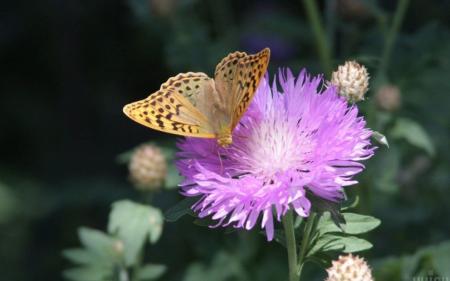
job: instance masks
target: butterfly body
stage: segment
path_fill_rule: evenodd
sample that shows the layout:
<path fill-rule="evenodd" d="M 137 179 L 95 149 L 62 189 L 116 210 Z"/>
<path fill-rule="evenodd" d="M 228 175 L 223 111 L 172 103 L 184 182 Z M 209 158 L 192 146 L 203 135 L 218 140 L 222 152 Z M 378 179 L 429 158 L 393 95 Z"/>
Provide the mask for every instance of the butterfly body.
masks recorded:
<path fill-rule="evenodd" d="M 185 136 L 190 136 L 204 138 L 216 138 L 219 145 L 226 147 L 232 143 L 232 132 L 249 105 L 252 98 L 262 77 L 266 72 L 271 51 L 267 48 L 256 54 L 250 56 L 243 52 L 235 52 L 228 55 L 217 65 L 214 80 L 202 72 L 195 72 L 181 73 L 171 78 L 160 86 L 160 90 L 154 93 L 145 99 L 126 105 L 123 110 L 125 114 L 133 120 L 147 127 L 169 133 Z"/>
<path fill-rule="evenodd" d="M 225 147 L 229 146 L 232 142 L 232 134 L 231 130 L 227 127 L 224 127 L 221 132 L 218 133 L 216 137 L 217 138 L 217 142 L 220 146 Z"/>

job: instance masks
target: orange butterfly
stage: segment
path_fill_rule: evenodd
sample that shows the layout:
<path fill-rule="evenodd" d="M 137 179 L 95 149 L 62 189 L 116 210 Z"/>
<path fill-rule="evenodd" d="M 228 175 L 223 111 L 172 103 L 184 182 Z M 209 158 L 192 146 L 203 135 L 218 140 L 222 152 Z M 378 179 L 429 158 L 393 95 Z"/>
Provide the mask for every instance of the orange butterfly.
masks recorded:
<path fill-rule="evenodd" d="M 244 52 L 234 52 L 225 57 L 216 67 L 214 80 L 201 72 L 196 72 L 181 73 L 171 78 L 161 86 L 159 90 L 145 99 L 128 104 L 123 109 L 124 113 L 133 120 L 147 127 L 169 133 L 185 136 L 190 136 L 204 138 L 216 138 L 219 145 L 226 147 L 232 143 L 232 132 L 251 102 L 260 81 L 267 69 L 270 57 L 270 49 L 266 48 L 256 54 L 249 55 Z"/>

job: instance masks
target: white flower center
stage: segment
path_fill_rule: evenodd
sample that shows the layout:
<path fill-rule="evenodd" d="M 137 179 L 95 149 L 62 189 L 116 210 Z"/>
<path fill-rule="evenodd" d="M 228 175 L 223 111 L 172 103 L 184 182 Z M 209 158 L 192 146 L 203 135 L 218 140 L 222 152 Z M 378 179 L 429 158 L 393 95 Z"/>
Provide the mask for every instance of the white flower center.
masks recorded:
<path fill-rule="evenodd" d="M 295 127 L 284 120 L 277 118 L 268 118 L 254 127 L 246 143 L 246 156 L 239 160 L 252 173 L 261 175 L 269 178 L 278 172 L 283 172 L 301 165 L 305 150 L 304 149 L 302 140 L 303 136 L 299 135 Z"/>

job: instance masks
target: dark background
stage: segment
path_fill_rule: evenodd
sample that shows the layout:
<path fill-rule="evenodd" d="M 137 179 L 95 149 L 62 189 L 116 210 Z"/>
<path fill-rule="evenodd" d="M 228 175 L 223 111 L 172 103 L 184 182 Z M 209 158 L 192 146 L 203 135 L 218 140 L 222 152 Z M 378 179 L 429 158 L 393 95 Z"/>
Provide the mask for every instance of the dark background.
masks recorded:
<path fill-rule="evenodd" d="M 119 154 L 149 140 L 172 145 L 175 137 L 145 129 L 129 120 L 121 113 L 124 104 L 147 96 L 169 77 L 181 72 L 202 71 L 212 75 L 215 64 L 228 53 L 235 50 L 255 52 L 267 46 L 271 48 L 270 77 L 280 67 L 290 66 L 295 73 L 305 66 L 313 75 L 324 71 L 318 58 L 316 44 L 301 1 L 280 1 L 120 0 L 71 1 L 44 0 L 40 1 L 3 1 L 0 15 L 0 270 L 3 280 L 59 280 L 63 269 L 71 265 L 60 256 L 63 249 L 78 246 L 77 228 L 82 225 L 105 230 L 111 202 L 118 199 L 133 198 L 139 201 L 140 195 L 127 180 L 127 168 L 116 161 Z M 414 255 L 420 248 L 450 239 L 449 175 L 450 29 L 450 0 L 423 1 L 411 1 L 393 49 L 391 60 L 382 80 L 398 86 L 402 95 L 402 108 L 392 113 L 377 111 L 375 120 L 383 120 L 387 114 L 390 124 L 399 118 L 407 118 L 419 124 L 428 135 L 435 153 L 431 153 L 405 138 L 389 138 L 389 125 L 381 126 L 374 120 L 369 126 L 382 129 L 391 142 L 391 149 L 380 147 L 375 158 L 368 161 L 367 171 L 360 176 L 361 184 L 350 189 L 364 188 L 361 211 L 379 217 L 384 223 L 369 238 L 376 247 L 364 255 L 376 264 L 389 256 Z M 214 267 L 210 262 L 220 251 L 247 269 L 246 275 L 220 280 L 276 280 L 287 273 L 284 250 L 275 243 L 266 243 L 258 232 L 229 234 L 193 225 L 190 217 L 179 222 L 166 224 L 162 240 L 149 249 L 151 260 L 166 264 L 169 270 L 161 280 L 182 280 L 187 268 L 195 262 Z M 326 2 L 319 2 L 325 20 L 335 17 L 332 35 L 333 68 L 348 59 L 358 59 L 375 76 L 397 1 L 354 1 L 339 1 L 337 10 L 332 10 Z M 153 204 L 165 210 L 180 199 L 176 190 L 167 190 L 157 194 Z M 376 84 L 368 94 L 366 105 L 361 105 L 364 112 L 370 103 L 375 103 Z M 312 266 L 312 275 L 322 271 Z M 426 263 L 422 267 L 428 270 L 434 266 Z"/>

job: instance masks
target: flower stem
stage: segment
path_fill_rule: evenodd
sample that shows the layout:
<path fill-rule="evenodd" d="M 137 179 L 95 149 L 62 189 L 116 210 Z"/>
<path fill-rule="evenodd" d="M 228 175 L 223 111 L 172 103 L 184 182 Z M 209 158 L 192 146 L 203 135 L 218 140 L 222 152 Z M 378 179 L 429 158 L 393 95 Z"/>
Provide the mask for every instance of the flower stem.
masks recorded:
<path fill-rule="evenodd" d="M 119 272 L 119 281 L 129 281 L 129 277 L 127 269 L 123 266 L 124 267 L 120 267 Z"/>
<path fill-rule="evenodd" d="M 283 224 L 285 233 L 286 241 L 286 245 L 288 257 L 289 275 L 289 281 L 299 281 L 300 277 L 297 262 L 297 248 L 294 227 L 293 213 L 290 209 L 283 218 Z"/>
<path fill-rule="evenodd" d="M 305 6 L 306 13 L 314 34 L 319 54 L 319 58 L 320 60 L 326 76 L 330 76 L 332 71 L 331 50 L 328 44 L 327 40 L 327 36 L 321 21 L 318 9 L 316 0 L 303 0 L 304 8 Z"/>
<path fill-rule="evenodd" d="M 138 254 L 137 259 L 134 265 L 133 264 L 132 273 L 132 281 L 138 281 L 139 279 L 139 278 L 138 274 L 141 268 L 143 259 L 144 257 L 144 247 L 143 245 Z"/>
<path fill-rule="evenodd" d="M 330 50 L 334 50 L 335 40 L 336 18 L 336 14 L 335 12 L 337 8 L 337 0 L 328 0 L 324 2 L 325 6 L 325 21 L 326 31 L 328 43 Z"/>
<path fill-rule="evenodd" d="M 315 220 L 316 214 L 312 212 L 311 212 L 306 222 L 306 223 L 301 244 L 299 253 L 298 264 L 298 273 L 300 278 L 301 274 L 304 265 L 307 252 L 310 242 L 311 235 L 313 231 L 313 227 L 315 226 Z"/>
<path fill-rule="evenodd" d="M 381 59 L 380 66 L 378 72 L 378 76 L 386 71 L 391 55 L 393 46 L 400 28 L 403 21 L 404 16 L 408 7 L 410 0 L 399 0 L 394 16 L 392 25 L 387 35 L 383 52 Z"/>

